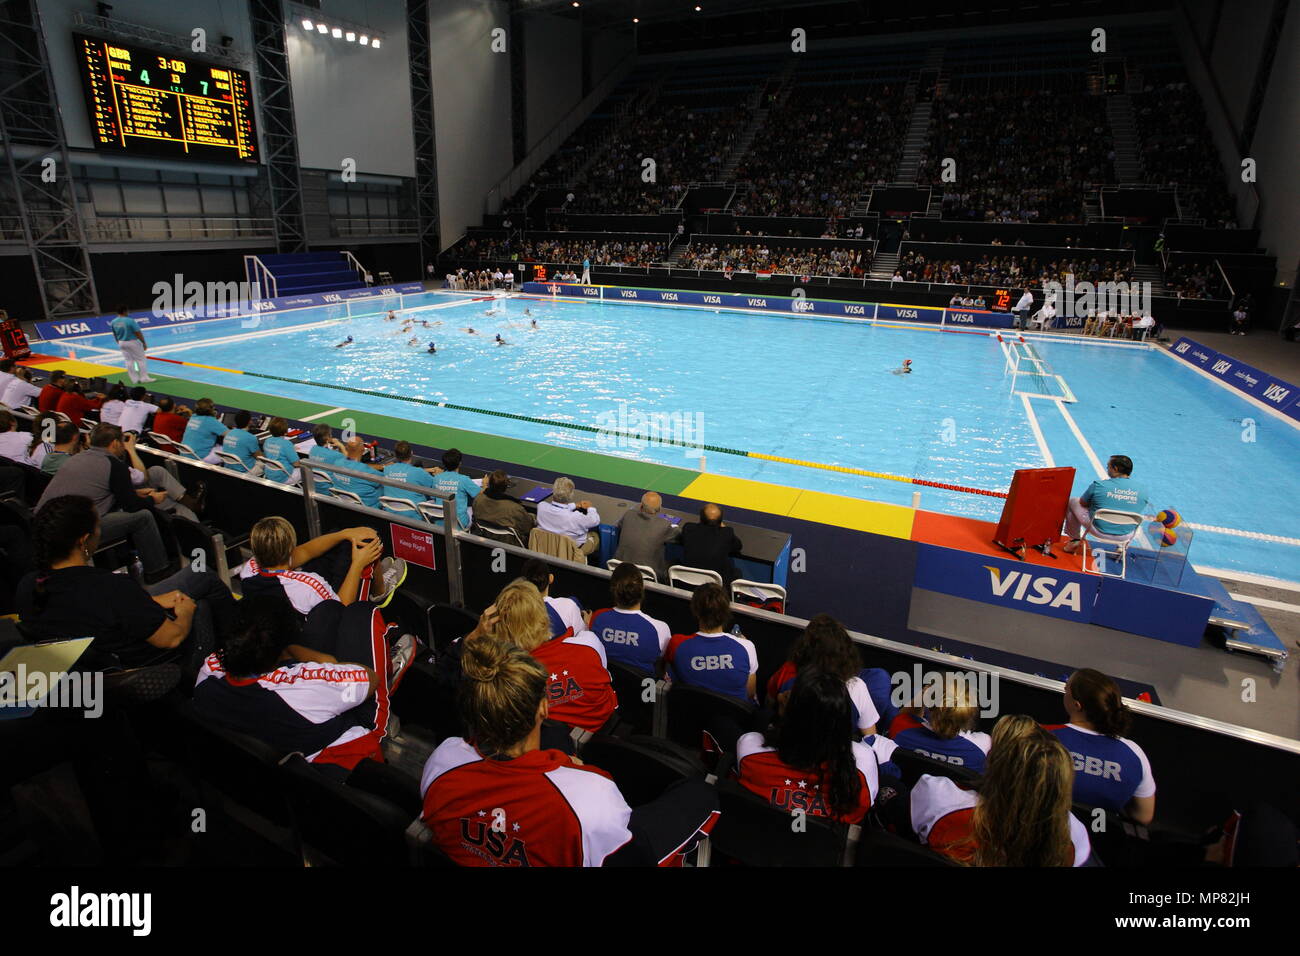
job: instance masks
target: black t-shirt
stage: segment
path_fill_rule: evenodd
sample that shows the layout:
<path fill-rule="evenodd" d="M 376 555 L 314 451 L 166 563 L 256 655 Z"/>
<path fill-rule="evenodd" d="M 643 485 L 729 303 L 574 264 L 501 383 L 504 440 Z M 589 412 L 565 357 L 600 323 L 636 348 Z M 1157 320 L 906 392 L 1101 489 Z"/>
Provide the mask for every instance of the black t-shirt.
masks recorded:
<path fill-rule="evenodd" d="M 93 653 L 115 653 L 124 666 L 140 666 L 165 652 L 146 642 L 168 618 L 166 612 L 143 588 L 127 575 L 113 573 L 105 569 L 86 566 L 65 568 L 48 572 L 45 584 L 46 597 L 41 609 L 37 609 L 35 595 L 37 573 L 28 573 L 19 583 L 16 596 L 17 608 L 25 631 L 37 641 L 94 636 Z"/>

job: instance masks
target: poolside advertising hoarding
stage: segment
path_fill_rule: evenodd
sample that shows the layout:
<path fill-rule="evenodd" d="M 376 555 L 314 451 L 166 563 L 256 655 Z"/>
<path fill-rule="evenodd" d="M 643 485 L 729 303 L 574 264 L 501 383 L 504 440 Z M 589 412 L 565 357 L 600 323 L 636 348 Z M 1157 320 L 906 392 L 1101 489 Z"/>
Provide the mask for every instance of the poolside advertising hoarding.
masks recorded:
<path fill-rule="evenodd" d="M 136 310 L 128 313 L 144 328 L 176 325 L 246 315 L 268 315 L 287 310 L 326 305 L 335 305 L 354 300 L 424 292 L 424 285 L 419 282 L 406 282 L 374 287 L 308 294 L 260 300 L 233 302 L 223 308 L 208 310 L 180 310 L 157 313 L 151 310 Z M 36 322 L 35 326 L 42 340 L 48 341 L 110 332 L 110 324 L 116 315 L 103 315 L 84 318 Z"/>
<path fill-rule="evenodd" d="M 1014 319 L 1010 315 L 988 311 L 898 304 L 884 304 L 817 299 L 799 296 L 776 296 L 593 285 L 553 282 L 526 282 L 522 286 L 524 293 L 573 298 L 750 310 L 880 321 L 918 322 L 957 327 L 1005 329 L 1013 327 Z"/>
<path fill-rule="evenodd" d="M 1202 369 L 1236 389 L 1282 412 L 1293 420 L 1300 421 L 1300 387 L 1271 375 L 1183 336 L 1170 349 L 1171 354 L 1194 366 Z"/>

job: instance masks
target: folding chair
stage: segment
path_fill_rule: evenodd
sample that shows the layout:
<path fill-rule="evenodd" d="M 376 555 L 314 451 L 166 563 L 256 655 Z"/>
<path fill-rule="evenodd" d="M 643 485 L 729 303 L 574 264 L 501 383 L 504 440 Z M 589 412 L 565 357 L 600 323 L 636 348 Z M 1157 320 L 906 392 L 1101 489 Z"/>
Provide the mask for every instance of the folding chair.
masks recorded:
<path fill-rule="evenodd" d="M 649 566 L 637 564 L 636 567 L 640 570 L 644 580 L 656 583 L 658 582 L 657 575 L 654 569 Z M 624 562 L 614 558 L 610 558 L 606 563 L 607 570 L 612 571 L 618 566 Z"/>
<path fill-rule="evenodd" d="M 508 543 L 514 544 L 522 548 L 525 544 L 513 528 L 493 525 L 475 521 L 471 529 L 482 536 L 502 540 Z"/>
<path fill-rule="evenodd" d="M 187 444 L 175 440 L 161 433 L 150 431 L 146 433 L 152 443 L 161 450 L 193 459 L 199 460 L 197 453 Z"/>
<path fill-rule="evenodd" d="M 384 509 L 397 514 L 412 516 L 427 522 L 428 518 L 417 506 L 416 502 L 404 497 L 392 495 L 381 495 L 379 500 Z"/>
<path fill-rule="evenodd" d="M 721 587 L 726 586 L 722 575 L 715 571 L 678 565 L 673 565 L 668 568 L 669 584 L 675 588 L 685 584 L 688 589 L 693 589 L 709 583 L 714 583 Z"/>
<path fill-rule="evenodd" d="M 420 514 L 431 524 L 440 524 L 444 518 L 444 509 L 441 501 L 430 499 L 416 504 L 416 507 Z"/>
<path fill-rule="evenodd" d="M 783 614 L 787 598 L 787 591 L 784 587 L 771 583 L 759 582 L 743 579 L 735 579 L 731 585 L 731 602 L 760 607 Z M 756 600 L 757 604 L 752 603 Z"/>
<path fill-rule="evenodd" d="M 273 459 L 267 458 L 259 458 L 263 467 L 263 476 L 282 483 L 286 483 L 293 477 L 293 473 L 281 463 Z M 275 473 L 285 476 L 283 478 L 275 477 Z"/>
<path fill-rule="evenodd" d="M 238 472 L 249 474 L 250 470 L 244 462 L 235 454 L 216 449 L 216 454 L 225 467 Z"/>
<path fill-rule="evenodd" d="M 338 499 L 347 501 L 365 507 L 364 503 L 358 494 L 338 487 L 331 486 L 328 490 L 330 495 Z"/>
<path fill-rule="evenodd" d="M 711 749 L 716 753 L 734 751 L 735 742 L 740 734 L 750 730 L 755 706 L 731 696 L 684 684 L 679 681 L 670 685 L 663 697 L 665 711 L 664 734 L 669 740 L 701 752 Z"/>
<path fill-rule="evenodd" d="M 1083 546 L 1079 549 L 1082 556 L 1082 570 L 1088 571 L 1088 560 L 1090 551 L 1093 559 L 1093 571 L 1099 575 L 1123 578 L 1126 571 L 1127 550 L 1139 530 L 1144 519 L 1140 513 L 1108 509 L 1098 509 L 1092 516 L 1094 522 L 1099 519 L 1118 525 L 1131 525 L 1131 530 L 1120 534 L 1109 534 L 1090 527 L 1085 530 Z M 1103 569 L 1111 562 L 1106 559 L 1111 555 L 1104 547 L 1090 548 L 1088 544 L 1089 539 L 1094 539 L 1100 544 L 1111 545 L 1115 547 L 1120 566 L 1118 574 Z"/>

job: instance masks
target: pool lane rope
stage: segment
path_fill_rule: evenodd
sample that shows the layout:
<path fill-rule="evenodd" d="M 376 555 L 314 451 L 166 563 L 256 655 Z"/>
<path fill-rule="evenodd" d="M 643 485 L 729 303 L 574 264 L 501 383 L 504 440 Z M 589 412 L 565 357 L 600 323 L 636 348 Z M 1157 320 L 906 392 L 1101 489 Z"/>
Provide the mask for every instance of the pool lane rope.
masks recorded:
<path fill-rule="evenodd" d="M 282 382 L 343 391 L 434 407 L 449 409 L 595 434 L 617 434 L 648 441 L 644 436 L 632 432 L 485 409 L 418 397 L 398 395 L 382 391 L 233 369 L 161 357 L 150 356 L 150 360 Z M 795 459 L 715 445 L 685 442 L 677 439 L 659 437 L 653 440 L 658 444 L 696 449 L 747 458 L 789 464 L 801 467 L 842 473 L 995 498 L 1006 499 L 1009 493 L 845 466 Z M 1187 523 L 1194 529 L 1289 545 L 1300 546 L 1300 539 L 1215 526 Z"/>

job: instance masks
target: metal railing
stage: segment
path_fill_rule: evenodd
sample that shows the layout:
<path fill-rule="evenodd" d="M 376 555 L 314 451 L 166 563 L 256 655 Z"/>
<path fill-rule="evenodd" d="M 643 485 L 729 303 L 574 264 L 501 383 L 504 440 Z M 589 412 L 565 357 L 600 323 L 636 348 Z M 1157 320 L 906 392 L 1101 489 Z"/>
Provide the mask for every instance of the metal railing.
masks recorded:
<path fill-rule="evenodd" d="M 251 254 L 244 254 L 245 282 L 251 287 L 256 287 L 262 299 L 278 297 L 278 279 L 263 262 L 259 256 Z"/>
<path fill-rule="evenodd" d="M 129 242 L 201 240 L 274 239 L 274 220 L 267 218 L 235 217 L 231 218 L 162 216 L 164 217 L 104 217 L 87 219 L 83 224 L 88 242 Z"/>
<path fill-rule="evenodd" d="M 315 472 L 349 476 L 385 486 L 410 491 L 411 485 L 403 481 L 384 477 L 382 473 L 364 467 L 353 469 L 310 459 L 300 459 L 296 466 L 301 474 L 300 481 L 309 536 L 315 538 L 321 534 L 320 516 L 316 498 L 328 497 L 332 504 L 349 509 L 359 509 L 368 514 L 374 513 L 376 509 L 356 504 L 316 490 Z M 454 540 L 459 533 L 463 533 L 458 524 L 455 494 L 428 489 L 423 494 L 443 502 L 443 525 L 441 529 L 426 522 L 419 522 L 400 513 L 380 509 L 390 520 L 433 533 L 442 533 L 444 540 L 444 556 L 448 578 L 449 596 L 452 603 L 462 607 L 464 603 L 464 586 L 459 551 Z"/>
<path fill-rule="evenodd" d="M 374 236 L 388 236 L 411 235 L 418 233 L 418 220 L 406 218 L 346 218 L 344 219 L 330 219 L 330 236 L 342 238 Z"/>

